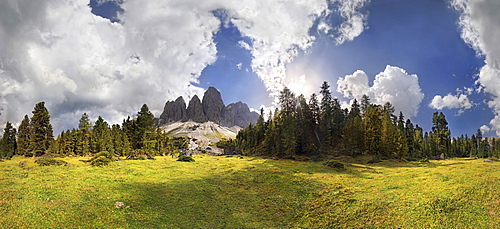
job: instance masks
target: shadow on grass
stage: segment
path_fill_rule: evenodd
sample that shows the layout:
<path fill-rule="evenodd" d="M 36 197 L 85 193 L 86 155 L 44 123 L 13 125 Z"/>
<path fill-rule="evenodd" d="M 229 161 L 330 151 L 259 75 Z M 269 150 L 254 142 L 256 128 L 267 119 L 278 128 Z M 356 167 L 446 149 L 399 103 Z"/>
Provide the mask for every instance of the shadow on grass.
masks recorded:
<path fill-rule="evenodd" d="M 118 192 L 129 193 L 122 201 L 131 208 L 123 210 L 122 215 L 127 217 L 127 227 L 142 227 L 146 225 L 156 228 L 168 228 L 172 227 L 191 228 L 213 228 L 286 227 L 290 225 L 291 221 L 317 192 L 317 185 L 288 173 L 259 168 L 253 168 L 251 172 L 247 170 L 234 172 L 195 179 L 178 179 L 170 182 L 156 183 L 125 183 L 118 187 Z"/>

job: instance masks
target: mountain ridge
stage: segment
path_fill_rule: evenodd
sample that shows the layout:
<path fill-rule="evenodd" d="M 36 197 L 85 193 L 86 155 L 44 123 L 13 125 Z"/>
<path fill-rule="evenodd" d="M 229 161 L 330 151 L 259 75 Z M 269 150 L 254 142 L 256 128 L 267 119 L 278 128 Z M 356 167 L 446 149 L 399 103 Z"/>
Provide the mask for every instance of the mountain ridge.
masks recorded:
<path fill-rule="evenodd" d="M 181 96 L 174 101 L 167 101 L 157 123 L 159 127 L 178 122 L 186 122 L 190 121 L 198 123 L 212 122 L 225 127 L 232 127 L 237 126 L 241 128 L 245 128 L 251 123 L 255 124 L 259 116 L 258 113 L 250 111 L 248 105 L 240 101 L 226 106 L 222 99 L 221 93 L 215 87 L 209 87 L 205 92 L 201 101 L 197 95 L 193 96 L 189 102 L 187 108 L 184 98 Z"/>

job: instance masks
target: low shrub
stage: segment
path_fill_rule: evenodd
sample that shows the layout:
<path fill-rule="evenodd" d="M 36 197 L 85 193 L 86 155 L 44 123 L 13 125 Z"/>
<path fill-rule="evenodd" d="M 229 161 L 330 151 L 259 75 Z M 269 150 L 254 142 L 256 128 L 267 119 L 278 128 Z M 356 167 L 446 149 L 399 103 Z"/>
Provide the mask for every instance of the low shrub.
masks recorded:
<path fill-rule="evenodd" d="M 177 161 L 186 162 L 193 162 L 195 161 L 194 158 L 190 157 L 192 156 L 183 155 L 179 157 Z"/>
<path fill-rule="evenodd" d="M 382 161 L 378 156 L 374 156 L 366 163 L 368 164 L 372 164 L 382 162 Z"/>
<path fill-rule="evenodd" d="M 330 160 L 326 162 L 325 161 L 324 165 L 338 170 L 345 170 L 345 168 L 344 164 L 336 160 Z"/>
<path fill-rule="evenodd" d="M 112 160 L 111 159 L 104 156 L 100 156 L 96 158 L 91 160 L 90 165 L 95 166 L 96 166 L 100 167 L 110 165 L 108 164 L 112 162 Z"/>
<path fill-rule="evenodd" d="M 61 165 L 65 165 L 68 163 L 64 161 L 48 157 L 42 157 L 35 160 L 35 163 L 41 166 L 49 166 L 54 165 L 58 166 Z"/>

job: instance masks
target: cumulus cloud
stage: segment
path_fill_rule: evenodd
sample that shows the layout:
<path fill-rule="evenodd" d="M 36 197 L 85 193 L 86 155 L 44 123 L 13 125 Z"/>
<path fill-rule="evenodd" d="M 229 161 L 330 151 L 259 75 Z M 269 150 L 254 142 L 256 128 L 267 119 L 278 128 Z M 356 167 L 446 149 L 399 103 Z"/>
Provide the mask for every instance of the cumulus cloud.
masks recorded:
<path fill-rule="evenodd" d="M 491 99 L 487 104 L 492 108 L 495 115 L 494 119 L 489 122 L 493 130 L 496 130 L 496 134 L 500 136 L 500 46 L 497 44 L 500 39 L 500 8 L 500 2 L 495 0 L 455 0 L 450 3 L 461 15 L 458 23 L 461 29 L 461 38 L 475 50 L 477 54 L 485 58 L 485 65 L 481 68 L 477 82 L 480 86 L 479 89 L 491 95 Z"/>
<path fill-rule="evenodd" d="M 460 114 L 464 111 L 468 109 L 472 108 L 473 105 L 465 94 L 461 94 L 455 95 L 447 94 L 447 95 L 443 97 L 444 96 L 437 95 L 434 97 L 429 105 L 432 108 L 436 109 L 441 110 L 445 108 L 452 109 L 460 109 L 458 113 Z"/>
<path fill-rule="evenodd" d="M 241 46 L 249 50 L 253 56 L 251 68 L 259 76 L 272 95 L 277 95 L 285 83 L 286 67 L 301 51 L 309 48 L 316 39 L 309 34 L 313 25 L 331 12 L 330 6 L 337 1 L 338 11 L 344 19 L 335 36 L 344 41 L 352 40 L 362 32 L 366 17 L 357 12 L 366 1 L 355 1 L 337 0 L 257 1 L 207 0 L 131 1 L 111 0 L 124 10 L 119 16 L 120 23 L 113 23 L 109 20 L 92 14 L 86 0 L 61 1 L 48 0 L 31 2 L 19 1 L 0 1 L 0 124 L 10 121 L 18 124 L 25 113 L 29 115 L 35 103 L 44 100 L 51 113 L 54 125 L 58 130 L 76 127 L 79 116 L 86 111 L 93 118 L 100 115 L 112 123 L 120 123 L 123 118 L 136 112 L 143 103 L 147 103 L 152 111 L 158 115 L 163 107 L 164 102 L 181 95 L 188 98 L 195 94 L 202 95 L 203 89 L 194 85 L 205 67 L 215 62 L 217 52 L 214 37 L 222 23 L 212 12 L 222 9 L 226 15 L 224 20 L 228 20 L 238 28 L 243 36 L 250 38 L 250 43 L 240 42 Z M 109 1 L 99 0 L 99 4 Z"/>
<path fill-rule="evenodd" d="M 352 74 L 353 75 L 348 75 L 343 78 L 339 78 L 337 82 L 337 91 L 342 94 L 346 97 L 351 99 L 355 98 L 359 100 L 363 95 L 369 93 L 368 77 L 365 72 L 361 70 L 357 70 L 357 71 Z"/>
<path fill-rule="evenodd" d="M 490 127 L 486 125 L 482 125 L 480 128 L 480 129 L 483 134 L 488 132 L 492 130 L 491 129 Z"/>
<path fill-rule="evenodd" d="M 354 74 L 339 78 L 337 82 L 337 91 L 342 94 L 347 98 L 360 100 L 363 94 L 368 95 L 373 103 L 378 104 L 383 104 L 389 101 L 394 106 L 397 112 L 402 111 L 405 115 L 414 116 L 418 113 L 419 106 L 424 96 L 419 85 L 418 76 L 414 74 L 408 74 L 405 70 L 398 67 L 387 65 L 384 71 L 376 75 L 372 86 L 368 86 L 368 77 L 365 72 L 358 70 Z"/>

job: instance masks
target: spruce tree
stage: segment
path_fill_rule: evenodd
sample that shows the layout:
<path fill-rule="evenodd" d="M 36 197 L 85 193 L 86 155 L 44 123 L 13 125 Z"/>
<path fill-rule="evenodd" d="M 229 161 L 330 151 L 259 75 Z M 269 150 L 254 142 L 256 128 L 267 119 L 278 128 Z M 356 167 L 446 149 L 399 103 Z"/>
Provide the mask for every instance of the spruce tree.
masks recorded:
<path fill-rule="evenodd" d="M 45 106 L 45 102 L 40 102 L 35 105 L 35 107 L 33 111 L 33 115 L 30 121 L 30 129 L 31 131 L 30 136 L 29 147 L 29 151 L 36 156 L 40 156 L 44 154 L 54 139 L 52 126 L 50 123 L 50 116 L 48 111 Z"/>
<path fill-rule="evenodd" d="M 9 121 L 8 123 L 7 121 L 4 131 L 2 139 L 0 141 L 0 159 L 8 159 L 12 158 L 15 153 L 16 155 L 17 149 L 16 134 L 17 134 L 16 130 Z"/>
<path fill-rule="evenodd" d="M 111 135 L 111 131 L 107 122 L 100 116 L 99 116 L 94 125 L 91 136 L 91 148 L 93 153 L 99 153 L 105 151 L 111 154 L 114 154 L 114 149 L 112 140 Z"/>
<path fill-rule="evenodd" d="M 365 138 L 364 134 L 363 121 L 361 115 L 359 106 L 356 99 L 354 99 L 350 112 L 349 112 L 345 126 L 343 128 L 343 139 L 342 143 L 343 149 L 348 155 L 355 156 L 360 155 L 364 153 L 364 138 Z"/>
<path fill-rule="evenodd" d="M 92 128 L 92 124 L 89 117 L 86 113 L 83 113 L 79 121 L 79 130 L 82 131 L 87 131 L 91 129 Z"/>
<path fill-rule="evenodd" d="M 322 145 L 323 151 L 329 151 L 333 146 L 333 138 L 332 134 L 333 128 L 333 112 L 331 92 L 329 91 L 330 85 L 326 81 L 322 84 L 320 92 L 322 96 L 320 107 L 321 111 L 320 126 L 319 126 Z"/>
<path fill-rule="evenodd" d="M 444 154 L 445 156 L 449 156 L 451 143 L 450 135 L 451 135 L 450 131 L 448 127 L 448 123 L 446 120 L 445 116 L 441 111 L 440 113 L 436 112 L 433 115 L 433 121 L 432 119 L 433 124 L 432 129 L 434 136 L 434 141 L 435 151 L 433 151 L 439 155 Z"/>
<path fill-rule="evenodd" d="M 30 121 L 28 115 L 25 115 L 18 129 L 18 133 L 17 144 L 18 149 L 17 154 L 24 156 L 32 156 L 29 150 L 30 136 L 31 136 Z"/>
<path fill-rule="evenodd" d="M 136 149 L 140 149 L 144 147 L 146 142 L 150 142 L 149 136 L 154 130 L 154 116 L 149 110 L 148 106 L 145 104 L 143 104 L 139 112 L 138 111 L 138 116 L 136 122 L 135 135 L 136 133 L 137 138 L 137 142 L 135 142 L 136 146 L 135 144 Z"/>

